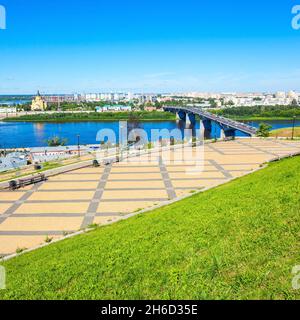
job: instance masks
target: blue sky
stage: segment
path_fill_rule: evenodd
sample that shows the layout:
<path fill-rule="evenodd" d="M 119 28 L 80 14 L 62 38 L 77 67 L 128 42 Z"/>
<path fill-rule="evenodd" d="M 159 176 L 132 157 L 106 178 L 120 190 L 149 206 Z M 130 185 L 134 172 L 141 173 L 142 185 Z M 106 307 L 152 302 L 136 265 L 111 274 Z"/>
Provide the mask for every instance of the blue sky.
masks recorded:
<path fill-rule="evenodd" d="M 96 0 L 74 1 L 0 0 L 0 4 L 5 6 L 7 14 L 7 30 L 0 30 L 0 93 L 33 93 L 39 88 L 43 93 L 54 93 L 116 91 L 155 92 L 186 91 L 255 91 L 300 90 L 300 30 L 293 30 L 291 26 L 292 15 L 291 10 L 294 5 L 300 4 L 300 0 L 254 0 L 250 1 L 224 0 L 171 0 Z"/>

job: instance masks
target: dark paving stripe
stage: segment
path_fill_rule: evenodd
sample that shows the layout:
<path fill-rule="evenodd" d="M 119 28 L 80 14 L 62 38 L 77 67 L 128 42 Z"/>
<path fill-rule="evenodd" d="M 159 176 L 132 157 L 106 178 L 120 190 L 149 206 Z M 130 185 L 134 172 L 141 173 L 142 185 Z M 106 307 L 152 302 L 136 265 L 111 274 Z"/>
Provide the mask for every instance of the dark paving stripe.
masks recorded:
<path fill-rule="evenodd" d="M 90 191 L 94 192 L 96 188 L 92 188 L 90 189 L 51 189 L 39 190 L 35 193 L 43 193 L 52 192 L 50 193 L 57 192 L 83 192 L 87 191 L 88 192 L 92 192 Z"/>
<path fill-rule="evenodd" d="M 100 180 L 89 180 L 84 179 L 80 180 L 48 180 L 47 183 L 74 183 L 89 182 L 97 182 Z M 71 191 L 71 190 L 72 189 L 68 190 Z"/>
<path fill-rule="evenodd" d="M 168 170 L 168 173 L 170 174 L 183 173 L 184 173 L 188 170 L 184 169 L 186 170 L 175 171 L 177 170 Z M 201 173 L 214 173 L 218 172 L 218 170 L 201 170 Z"/>
<path fill-rule="evenodd" d="M 180 164 L 175 165 L 177 164 L 169 164 L 165 166 L 169 168 L 185 167 L 193 167 L 196 165 L 194 164 L 185 164 L 185 162 L 182 162 L 181 166 Z M 210 164 L 206 163 L 208 161 L 204 162 L 196 163 L 204 166 L 206 166 Z"/>
<path fill-rule="evenodd" d="M 65 230 L 67 231 L 0 231 L 0 236 L 38 236 L 57 235 L 63 235 L 66 233 L 71 233 L 76 231 L 73 230 L 69 231 Z"/>
<path fill-rule="evenodd" d="M 136 198 L 132 197 L 134 198 L 118 199 L 103 199 L 102 198 L 101 203 L 112 202 L 146 202 L 160 202 L 165 201 L 170 199 L 166 198 Z"/>
<path fill-rule="evenodd" d="M 38 217 L 67 217 L 65 218 L 72 217 L 82 217 L 86 214 L 76 213 L 38 213 L 34 214 L 15 214 L 11 217 L 16 218 L 22 218 L 27 217 L 25 218 Z"/>
<path fill-rule="evenodd" d="M 249 152 L 245 153 L 225 153 L 226 156 L 236 156 L 251 155 L 257 155 L 260 153 L 254 152 Z"/>
<path fill-rule="evenodd" d="M 235 141 L 240 144 L 248 147 L 255 150 L 260 151 L 258 152 L 274 156 L 278 156 L 279 155 L 268 151 L 264 149 L 253 145 L 245 142 L 239 141 Z"/>
<path fill-rule="evenodd" d="M 131 189 L 130 185 L 128 188 L 104 188 L 105 191 L 133 191 L 146 190 L 144 191 L 151 190 L 165 190 L 164 188 L 160 187 L 155 188 L 153 187 L 143 187 L 145 188 L 132 187 Z M 48 192 L 52 192 L 50 193 L 57 192 L 68 192 L 71 190 L 61 189 L 53 189 L 49 190 L 39 190 L 38 193 L 43 192 L 43 193 Z M 80 192 L 91 191 L 95 192 L 96 188 L 92 189 L 76 189 L 76 192 Z M 82 202 L 91 201 L 90 199 L 88 200 L 82 200 L 84 201 Z M 71 202 L 74 200 L 71 200 L 67 202 Z M 238 171 L 240 171 L 239 169 Z"/>
<path fill-rule="evenodd" d="M 226 170 L 219 164 L 214 160 L 209 160 L 212 165 L 216 167 L 217 170 L 223 174 L 226 179 L 230 179 L 234 177 L 230 174 L 230 172 Z"/>
<path fill-rule="evenodd" d="M 15 213 L 15 212 L 22 204 L 26 202 L 26 201 L 34 192 L 38 190 L 38 189 L 43 183 L 44 182 L 33 185 L 31 189 L 26 191 L 26 193 L 22 195 L 22 196 L 19 200 L 14 202 L 10 208 L 8 208 L 3 214 L 6 216 L 2 217 L 0 215 L 0 224 L 1 224 L 10 216 Z"/>
<path fill-rule="evenodd" d="M 103 172 L 101 171 L 98 172 L 69 172 L 62 175 L 66 175 L 69 176 L 78 175 L 98 175 L 100 178 Z"/>
<path fill-rule="evenodd" d="M 133 168 L 158 168 L 158 166 L 150 165 L 139 165 L 135 163 L 132 163 L 135 165 L 127 166 L 121 166 L 123 165 L 119 166 L 120 165 L 115 166 L 115 168 L 126 168 L 124 169 Z"/>
<path fill-rule="evenodd" d="M 227 178 L 223 177 L 211 177 L 209 178 L 172 178 L 172 181 L 206 181 L 206 180 L 208 181 L 223 180 Z"/>
<path fill-rule="evenodd" d="M 231 172 L 249 172 L 252 170 L 250 169 L 233 169 L 235 170 L 229 169 L 225 169 L 226 171 Z"/>
<path fill-rule="evenodd" d="M 193 191 L 201 190 L 205 188 L 204 186 L 202 187 L 198 187 L 192 186 L 190 187 L 176 187 L 173 189 L 178 190 L 195 190 Z"/>
<path fill-rule="evenodd" d="M 255 165 L 261 165 L 261 162 L 256 162 L 258 163 L 226 163 L 222 164 L 224 163 L 219 163 L 219 165 L 224 166 L 247 166 L 252 165 L 250 166 Z"/>
<path fill-rule="evenodd" d="M 90 202 L 91 200 L 92 199 L 87 199 L 79 200 L 75 199 L 71 199 L 69 200 L 30 200 L 26 201 L 26 204 L 45 204 L 50 203 L 48 204 L 55 203 L 81 203 Z"/>
<path fill-rule="evenodd" d="M 225 155 L 225 153 L 221 150 L 215 147 L 210 144 L 207 144 L 206 146 L 213 151 L 218 153 L 222 155 Z"/>
<path fill-rule="evenodd" d="M 106 166 L 102 174 L 101 179 L 99 182 L 93 198 L 91 202 L 81 225 L 81 228 L 84 228 L 93 223 L 96 214 L 98 209 L 99 204 L 103 195 L 104 189 L 110 174 L 112 167 L 111 165 L 107 166 Z"/>
<path fill-rule="evenodd" d="M 129 188 L 105 188 L 105 191 L 153 191 L 151 190 L 156 191 L 165 191 L 165 189 L 160 187 L 161 188 L 157 187 L 158 188 L 150 187 L 137 188 L 133 188 L 127 187 Z"/>
<path fill-rule="evenodd" d="M 166 191 L 167 191 L 168 197 L 170 200 L 176 198 L 176 196 L 177 196 L 175 191 L 171 180 L 167 169 L 163 161 L 162 157 L 159 157 L 159 163 L 160 171 L 162 176 Z"/>
<path fill-rule="evenodd" d="M 156 174 L 160 172 L 158 167 L 156 168 L 159 170 L 155 171 L 149 171 L 151 172 L 147 171 L 149 172 L 144 171 L 140 171 L 124 172 L 111 172 L 111 175 L 124 175 L 139 174 L 147 174 L 151 175 L 152 174 Z"/>
<path fill-rule="evenodd" d="M 110 179 L 107 181 L 112 182 L 140 182 L 155 181 L 162 181 L 162 179 L 114 179 L 112 180 Z"/>

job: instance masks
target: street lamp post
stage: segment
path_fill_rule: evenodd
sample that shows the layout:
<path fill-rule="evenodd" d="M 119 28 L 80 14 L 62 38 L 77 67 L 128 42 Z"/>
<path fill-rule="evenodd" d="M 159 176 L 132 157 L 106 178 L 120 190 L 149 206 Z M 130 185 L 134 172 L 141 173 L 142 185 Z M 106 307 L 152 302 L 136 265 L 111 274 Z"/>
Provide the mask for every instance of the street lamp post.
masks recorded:
<path fill-rule="evenodd" d="M 293 120 L 292 134 L 292 140 L 294 140 L 295 126 L 296 115 L 295 117 L 294 115 Z"/>
<path fill-rule="evenodd" d="M 78 133 L 77 137 L 78 141 L 77 140 L 78 144 L 78 157 L 80 157 L 80 136 Z"/>

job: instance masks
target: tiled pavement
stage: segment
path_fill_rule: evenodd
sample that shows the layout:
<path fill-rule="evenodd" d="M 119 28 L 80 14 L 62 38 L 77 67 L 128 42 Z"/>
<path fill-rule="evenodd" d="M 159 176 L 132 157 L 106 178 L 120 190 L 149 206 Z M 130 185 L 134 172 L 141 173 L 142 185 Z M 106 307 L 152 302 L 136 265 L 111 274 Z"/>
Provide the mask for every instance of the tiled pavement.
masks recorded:
<path fill-rule="evenodd" d="M 8 191 L 0 191 L 0 254 L 3 255 L 15 252 L 17 248 L 29 248 L 44 242 L 46 236 L 61 237 L 64 233 L 76 231 L 93 223 L 101 224 L 110 221 L 117 221 L 120 216 L 143 209 L 147 208 L 165 201 L 189 194 L 193 191 L 224 183 L 230 179 L 244 175 L 258 168 L 263 163 L 275 157 L 300 152 L 300 142 L 280 140 L 240 139 L 235 141 L 207 144 L 204 148 L 203 171 L 190 174 L 185 169 L 193 167 L 196 162 L 192 159 L 188 161 L 176 160 L 177 150 L 171 151 L 171 157 L 175 161 L 166 162 L 164 152 L 158 153 L 150 159 L 145 155 L 127 162 L 116 163 L 111 166 L 97 168 L 89 167 L 52 177 L 46 182 L 12 192 Z"/>

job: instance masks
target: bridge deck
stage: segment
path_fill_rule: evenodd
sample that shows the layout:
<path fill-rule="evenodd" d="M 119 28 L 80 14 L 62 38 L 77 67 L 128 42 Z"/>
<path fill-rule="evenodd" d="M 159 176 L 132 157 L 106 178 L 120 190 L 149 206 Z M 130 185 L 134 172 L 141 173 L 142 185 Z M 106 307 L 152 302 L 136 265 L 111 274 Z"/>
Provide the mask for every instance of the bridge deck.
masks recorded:
<path fill-rule="evenodd" d="M 243 123 L 236 121 L 217 115 L 211 113 L 199 108 L 193 107 L 166 107 L 165 109 L 166 111 L 177 112 L 182 111 L 188 113 L 192 113 L 198 115 L 202 118 L 205 118 L 216 122 L 222 125 L 230 128 L 235 129 L 250 135 L 256 135 L 257 131 L 257 129 L 253 127 Z"/>

